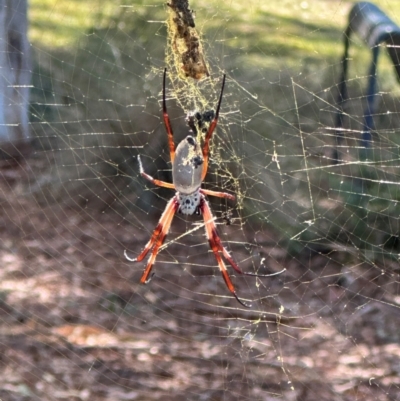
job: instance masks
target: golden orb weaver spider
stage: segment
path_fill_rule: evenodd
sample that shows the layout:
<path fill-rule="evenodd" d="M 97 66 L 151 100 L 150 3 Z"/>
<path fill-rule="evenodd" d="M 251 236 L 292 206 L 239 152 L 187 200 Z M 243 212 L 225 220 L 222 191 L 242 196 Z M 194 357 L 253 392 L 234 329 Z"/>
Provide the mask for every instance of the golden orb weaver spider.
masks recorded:
<path fill-rule="evenodd" d="M 235 289 L 220 253 L 238 274 L 261 277 L 268 277 L 275 274 L 263 275 L 242 271 L 222 243 L 218 233 L 210 207 L 205 195 L 235 200 L 235 196 L 228 193 L 208 190 L 200 187 L 207 173 L 209 156 L 209 146 L 212 135 L 217 125 L 226 77 L 224 73 L 219 99 L 214 117 L 211 122 L 205 137 L 203 148 L 201 149 L 197 141 L 193 136 L 189 135 L 179 143 L 175 150 L 172 126 L 167 112 L 166 101 L 166 68 L 163 77 L 163 117 L 167 133 L 172 167 L 172 183 L 165 182 L 154 178 L 145 172 L 139 154 L 138 157 L 140 174 L 155 185 L 176 190 L 176 194 L 169 201 L 150 239 L 138 257 L 130 259 L 125 249 L 124 253 L 127 260 L 132 261 L 142 261 L 153 247 L 153 249 L 141 278 L 140 283 L 147 284 L 154 274 L 150 276 L 151 271 L 157 255 L 169 231 L 174 216 L 177 211 L 187 215 L 198 214 L 203 215 L 206 234 L 210 247 L 213 252 L 227 287 L 241 305 L 251 307 L 237 297 Z"/>

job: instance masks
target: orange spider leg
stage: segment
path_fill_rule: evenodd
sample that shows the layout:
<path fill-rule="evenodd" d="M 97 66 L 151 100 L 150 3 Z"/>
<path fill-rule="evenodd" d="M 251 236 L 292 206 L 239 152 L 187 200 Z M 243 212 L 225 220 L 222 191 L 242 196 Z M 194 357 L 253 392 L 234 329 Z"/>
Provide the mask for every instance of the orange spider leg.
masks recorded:
<path fill-rule="evenodd" d="M 133 259 L 129 257 L 125 250 L 125 257 L 130 261 L 141 261 L 145 258 L 149 251 L 153 248 L 153 250 L 150 256 L 146 267 L 140 280 L 141 284 L 147 284 L 150 280 L 149 276 L 159 250 L 163 243 L 168 233 L 174 216 L 179 206 L 179 205 L 174 196 L 168 203 L 150 239 L 138 257 Z"/>
<path fill-rule="evenodd" d="M 282 271 L 274 273 L 268 274 L 261 274 L 249 272 L 243 272 L 239 267 L 227 250 L 222 244 L 220 237 L 216 234 L 214 237 L 214 240 L 217 246 L 219 251 L 222 252 L 222 253 L 224 257 L 229 263 L 237 273 L 242 274 L 247 276 L 264 277 L 269 277 L 280 274 L 287 269 L 283 269 Z"/>
<path fill-rule="evenodd" d="M 222 100 L 223 93 L 225 82 L 226 75 L 224 73 L 223 80 L 220 95 L 216 110 L 215 116 L 213 120 L 210 124 L 208 131 L 206 135 L 203 147 L 203 167 L 202 176 L 201 180 L 204 181 L 204 179 L 207 173 L 208 168 L 209 148 L 209 144 L 213 133 L 216 127 L 218 121 L 220 108 Z"/>
<path fill-rule="evenodd" d="M 203 197 L 200 207 L 205 223 L 206 234 L 211 248 L 217 261 L 218 265 L 229 291 L 233 294 L 237 301 L 245 307 L 252 307 L 240 300 L 240 299 L 237 295 L 233 284 L 229 275 L 225 264 L 219 253 L 220 250 L 225 248 L 221 244 L 221 242 L 214 223 L 212 214 L 209 206 L 207 200 Z M 223 256 L 229 255 L 228 256 L 227 260 L 231 263 L 235 270 L 236 270 L 240 273 L 243 273 L 233 261 L 228 252 Z"/>
<path fill-rule="evenodd" d="M 223 192 L 215 191 L 204 189 L 201 188 L 200 191 L 203 194 L 216 197 L 225 198 L 232 200 L 235 200 L 235 196 L 231 194 Z"/>
<path fill-rule="evenodd" d="M 164 212 L 166 217 L 164 223 L 161 227 L 161 232 L 158 238 L 155 243 L 155 245 L 146 267 L 140 280 L 141 284 L 147 284 L 150 280 L 152 276 L 148 278 L 160 248 L 164 242 L 165 239 L 168 233 L 174 216 L 179 206 L 174 196 L 168 204 Z"/>
<path fill-rule="evenodd" d="M 125 257 L 130 261 L 142 261 L 153 246 L 157 239 L 166 227 L 169 231 L 169 226 L 167 227 L 168 220 L 171 220 L 170 223 L 171 224 L 172 218 L 177 209 L 179 205 L 178 205 L 174 196 L 168 203 L 156 227 L 153 232 L 151 237 L 140 254 L 137 258 L 130 258 L 125 251 Z M 172 217 L 170 215 L 172 211 Z"/>
<path fill-rule="evenodd" d="M 278 272 L 267 274 L 261 274 L 249 272 L 243 272 L 236 263 L 227 250 L 222 244 L 219 237 L 215 240 L 220 250 L 225 258 L 230 264 L 234 269 L 234 270 L 240 274 L 247 275 L 245 276 L 266 277 L 271 277 L 282 273 L 286 270 L 285 268 Z"/>
<path fill-rule="evenodd" d="M 163 117 L 168 137 L 168 142 L 170 151 L 170 155 L 171 163 L 173 163 L 175 158 L 175 146 L 173 136 L 173 132 L 169 116 L 168 117 L 166 102 L 166 78 L 167 68 L 164 69 L 163 82 Z"/>
<path fill-rule="evenodd" d="M 137 156 L 138 159 L 140 171 L 140 174 L 145 178 L 154 184 L 158 186 L 168 188 L 173 189 L 175 188 L 173 183 L 170 183 L 156 179 L 155 179 L 151 176 L 145 172 L 141 161 L 140 155 Z"/>

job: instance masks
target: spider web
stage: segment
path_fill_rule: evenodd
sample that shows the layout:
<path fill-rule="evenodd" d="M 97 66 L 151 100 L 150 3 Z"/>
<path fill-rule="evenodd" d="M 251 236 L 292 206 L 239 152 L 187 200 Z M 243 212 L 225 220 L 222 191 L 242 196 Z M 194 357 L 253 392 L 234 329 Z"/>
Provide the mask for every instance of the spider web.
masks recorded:
<path fill-rule="evenodd" d="M 0 399 L 154 400 L 166 397 L 176 400 L 357 400 L 396 400 L 399 396 L 399 230 L 398 179 L 400 111 L 399 88 L 390 60 L 382 53 L 378 69 L 379 90 L 370 155 L 365 160 L 359 156 L 371 51 L 355 38 L 352 42 L 343 140 L 338 148 L 335 124 L 344 32 L 351 3 L 326 1 L 291 2 L 191 3 L 196 12 L 196 25 L 210 72 L 210 78 L 181 87 L 173 74 L 175 61 L 167 44 L 167 7 L 162 1 L 147 5 L 132 1 L 81 2 L 31 0 L 30 11 L 33 64 L 30 116 L 34 153 L 16 168 L 2 168 L 1 320 L 2 376 Z M 236 194 L 237 202 L 209 198 L 221 239 L 242 270 L 266 274 L 282 273 L 268 278 L 240 277 L 228 266 L 239 297 L 253 304 L 249 310 L 244 308 L 229 294 L 207 242 L 202 217 L 177 215 L 154 266 L 155 276 L 147 286 L 138 284 L 146 262 L 130 263 L 124 257 L 124 249 L 135 258 L 149 238 L 174 191 L 154 186 L 139 175 L 138 154 L 148 174 L 171 183 L 171 162 L 161 110 L 162 73 L 168 66 L 167 101 L 176 144 L 188 134 L 187 114 L 215 109 L 224 72 L 227 76 L 219 123 L 212 141 L 209 171 L 203 187 Z M 381 1 L 380 6 L 395 20 L 400 21 L 394 1 Z M 332 155 L 339 149 L 339 163 Z"/>

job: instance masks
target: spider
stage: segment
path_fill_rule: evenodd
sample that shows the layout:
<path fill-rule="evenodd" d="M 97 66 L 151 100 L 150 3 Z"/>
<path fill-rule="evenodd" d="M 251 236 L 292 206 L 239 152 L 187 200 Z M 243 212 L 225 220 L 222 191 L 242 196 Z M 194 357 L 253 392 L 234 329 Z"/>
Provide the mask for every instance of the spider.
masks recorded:
<path fill-rule="evenodd" d="M 155 185 L 166 188 L 175 189 L 176 193 L 169 201 L 151 237 L 138 257 L 130 258 L 125 250 L 125 257 L 130 261 L 142 261 L 153 247 L 153 249 L 143 273 L 140 282 L 145 285 L 150 281 L 154 273 L 150 276 L 151 271 L 157 255 L 169 231 L 175 213 L 179 212 L 186 215 L 200 214 L 204 217 L 206 235 L 211 249 L 216 259 L 224 280 L 229 290 L 240 304 L 246 307 L 251 307 L 238 297 L 224 262 L 223 257 L 237 273 L 250 276 L 266 277 L 272 275 L 261 275 L 242 271 L 222 243 L 215 224 L 213 215 L 205 195 L 235 200 L 235 196 L 231 194 L 204 189 L 201 185 L 207 173 L 208 165 L 210 140 L 217 125 L 225 82 L 225 73 L 223 77 L 221 91 L 215 113 L 207 131 L 202 150 L 196 139 L 190 135 L 181 141 L 175 149 L 172 126 L 167 112 L 166 101 L 166 70 L 165 68 L 163 78 L 163 95 L 162 99 L 163 109 L 163 117 L 168 137 L 169 148 L 172 165 L 172 183 L 165 182 L 154 178 L 145 172 L 139 154 L 138 159 L 141 175 Z"/>

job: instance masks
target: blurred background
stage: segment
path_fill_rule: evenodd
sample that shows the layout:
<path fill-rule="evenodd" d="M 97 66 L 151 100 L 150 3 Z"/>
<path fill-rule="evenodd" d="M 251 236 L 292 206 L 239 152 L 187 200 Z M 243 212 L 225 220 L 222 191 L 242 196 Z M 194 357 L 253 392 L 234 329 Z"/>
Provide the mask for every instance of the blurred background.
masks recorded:
<path fill-rule="evenodd" d="M 373 113 L 374 127 L 367 156 L 360 152 L 372 52 L 357 35 L 351 37 L 346 83 L 348 94 L 339 142 L 337 124 L 345 34 L 352 2 L 331 0 L 218 2 L 190 2 L 211 76 L 199 82 L 189 81 L 184 92 L 173 75 L 174 61 L 167 39 L 168 6 L 162 1 L 113 1 L 29 0 L 28 5 L 28 48 L 19 53 L 29 57 L 29 64 L 18 67 L 31 80 L 17 105 L 26 103 L 28 118 L 24 146 L 1 141 L 0 180 L 1 213 L 0 270 L 1 400 L 154 400 L 166 397 L 176 400 L 399 400 L 400 341 L 399 240 L 399 176 L 400 85 L 383 43 L 377 66 L 377 96 Z M 190 132 L 185 117 L 197 111 L 191 104 L 200 104 L 203 111 L 216 108 L 223 73 L 227 76 L 219 123 L 212 141 L 210 166 L 203 187 L 236 194 L 237 201 L 209 199 L 222 241 L 243 270 L 264 274 L 283 273 L 267 278 L 241 277 L 228 266 L 239 297 L 253 306 L 245 310 L 228 292 L 206 238 L 202 217 L 176 215 L 166 241 L 156 260 L 153 280 L 146 286 L 138 284 L 146 262 L 128 262 L 123 251 L 134 259 L 144 247 L 174 191 L 152 185 L 139 175 L 138 154 L 148 174 L 171 183 L 171 163 L 161 109 L 163 68 L 171 72 L 167 80 L 167 102 L 176 144 Z M 374 2 L 396 23 L 400 23 L 396 0 Z"/>

